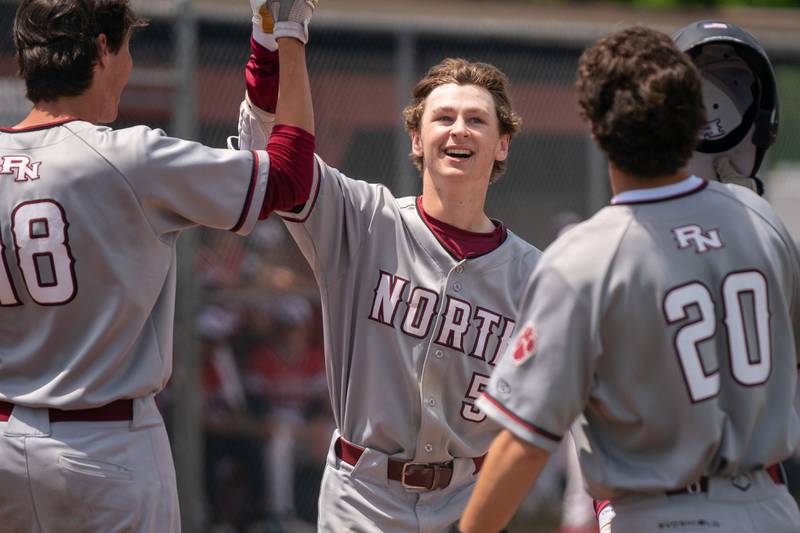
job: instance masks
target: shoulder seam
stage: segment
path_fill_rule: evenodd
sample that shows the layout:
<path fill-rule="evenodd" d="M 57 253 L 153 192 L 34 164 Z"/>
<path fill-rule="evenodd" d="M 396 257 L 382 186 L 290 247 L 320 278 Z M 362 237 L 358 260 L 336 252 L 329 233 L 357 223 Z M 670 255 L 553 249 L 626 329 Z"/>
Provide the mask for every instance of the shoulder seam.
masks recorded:
<path fill-rule="evenodd" d="M 107 158 L 103 154 L 90 144 L 76 132 L 71 129 L 67 123 L 63 127 L 73 135 L 77 139 L 90 150 L 96 154 L 100 158 L 122 179 L 133 195 L 145 219 L 150 227 L 153 234 L 162 244 L 169 245 L 155 230 L 152 223 L 146 213 L 146 211 L 142 205 L 139 197 L 136 193 L 134 188 L 129 181 L 124 173 L 119 169 Z M 110 129 L 110 132 L 119 131 Z"/>

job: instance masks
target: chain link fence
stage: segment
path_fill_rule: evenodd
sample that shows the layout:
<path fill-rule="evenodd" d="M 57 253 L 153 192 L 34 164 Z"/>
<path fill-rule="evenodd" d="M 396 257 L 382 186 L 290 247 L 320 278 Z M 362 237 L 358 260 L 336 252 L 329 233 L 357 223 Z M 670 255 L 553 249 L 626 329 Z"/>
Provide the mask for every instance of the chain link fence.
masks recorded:
<path fill-rule="evenodd" d="M 278 220 L 266 220 L 246 240 L 224 232 L 198 229 L 186 233 L 180 244 L 181 280 L 178 299 L 174 379 L 160 399 L 172 433 L 181 493 L 184 530 L 191 532 L 227 527 L 244 532 L 253 526 L 275 530 L 314 530 L 317 492 L 332 424 L 325 383 L 317 289 L 307 265 Z M 509 76 L 515 109 L 523 118 L 523 131 L 513 140 L 507 174 L 490 188 L 486 211 L 538 247 L 545 248 L 563 225 L 589 216 L 610 198 L 604 161 L 577 115 L 572 84 L 579 54 L 599 33 L 585 25 L 557 32 L 507 31 L 500 27 L 469 29 L 443 21 L 394 24 L 389 20 L 322 16 L 314 25 L 308 55 L 317 126 L 317 153 L 350 176 L 388 185 L 398 195 L 419 194 L 422 183 L 407 156 L 411 146 L 399 115 L 416 80 L 443 57 L 454 56 L 493 63 Z M 248 56 L 249 18 L 242 9 L 194 11 L 189 1 L 133 3 L 151 22 L 132 42 L 135 69 L 123 98 L 116 128 L 142 123 L 213 146 L 225 146 L 227 136 L 235 134 L 239 105 L 244 95 L 243 67 Z M 800 236 L 800 219 L 795 212 L 800 189 L 800 92 L 800 48 L 781 45 L 779 39 L 762 38 L 775 62 L 781 96 L 782 122 L 777 144 L 765 163 L 767 188 L 796 236 Z M 0 85 L 0 124 L 10 125 L 22 118 L 30 107 L 16 76 L 10 30 L 17 2 L 0 2 Z M 559 501 L 542 496 L 527 505 L 528 511 L 553 516 Z"/>

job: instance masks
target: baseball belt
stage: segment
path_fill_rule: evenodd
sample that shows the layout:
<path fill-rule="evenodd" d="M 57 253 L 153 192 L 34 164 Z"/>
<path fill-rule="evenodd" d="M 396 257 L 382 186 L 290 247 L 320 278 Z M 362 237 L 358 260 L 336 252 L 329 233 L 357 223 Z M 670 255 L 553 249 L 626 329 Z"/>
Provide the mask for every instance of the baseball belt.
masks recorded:
<path fill-rule="evenodd" d="M 64 410 L 53 408 L 48 408 L 50 422 L 92 422 L 115 421 L 129 421 L 133 419 L 133 400 L 127 399 L 115 401 L 101 407 L 95 408 L 76 410 Z M 0 400 L 0 421 L 8 421 L 14 407 L 14 404 Z"/>
<path fill-rule="evenodd" d="M 667 496 L 671 496 L 683 494 L 707 493 L 709 488 L 709 477 L 702 476 L 699 481 L 691 484 L 679 489 L 669 490 L 664 492 Z M 785 473 L 781 464 L 777 463 L 764 469 L 769 475 L 775 484 L 784 485 L 787 483 Z M 599 515 L 601 511 L 612 502 L 609 500 L 593 500 L 596 515 Z"/>
<path fill-rule="evenodd" d="M 669 496 L 683 494 L 704 493 L 708 492 L 709 478 L 705 476 L 702 476 L 699 481 L 682 488 L 673 490 L 665 491 L 665 495 Z M 772 479 L 775 484 L 786 484 L 785 475 L 780 464 L 779 463 L 766 468 L 765 469 Z"/>
<path fill-rule="evenodd" d="M 402 461 L 388 458 L 387 475 L 388 479 L 401 482 L 404 487 L 411 490 L 420 490 L 427 491 L 443 489 L 449 486 L 453 473 L 453 461 L 438 463 L 420 463 L 408 461 Z M 349 442 L 339 437 L 333 446 L 337 457 L 351 466 L 355 466 L 358 460 L 364 452 L 364 448 Z M 476 468 L 472 474 L 477 474 L 481 469 L 485 456 L 472 458 Z"/>

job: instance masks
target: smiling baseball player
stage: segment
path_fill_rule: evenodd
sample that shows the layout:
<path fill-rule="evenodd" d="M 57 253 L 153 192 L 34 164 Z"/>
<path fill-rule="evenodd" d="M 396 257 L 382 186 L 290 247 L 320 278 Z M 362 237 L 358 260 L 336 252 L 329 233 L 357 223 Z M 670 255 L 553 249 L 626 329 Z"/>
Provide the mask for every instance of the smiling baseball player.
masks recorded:
<path fill-rule="evenodd" d="M 486 467 L 460 524 L 463 532 L 498 531 L 511 517 L 517 505 L 564 434 L 571 427 L 587 489 L 596 500 L 601 533 L 683 532 L 784 533 L 800 531 L 800 513 L 782 478 L 779 463 L 793 453 L 800 441 L 800 420 L 794 406 L 800 325 L 800 256 L 785 227 L 767 203 L 743 186 L 707 181 L 684 170 L 705 120 L 699 72 L 666 34 L 636 26 L 601 39 L 581 56 L 576 85 L 579 107 L 600 147 L 607 153 L 613 198 L 608 206 L 549 246 L 524 290 L 517 336 L 496 370 L 478 406 L 505 427 L 491 447 Z"/>
<path fill-rule="evenodd" d="M 422 196 L 396 199 L 386 187 L 348 178 L 318 158 L 295 209 L 278 211 L 314 271 L 319 284 L 323 311 L 327 376 L 337 429 L 333 436 L 319 501 L 319 529 L 323 531 L 443 531 L 459 519 L 482 463 L 484 454 L 497 429 L 474 404 L 514 329 L 518 288 L 540 253 L 483 212 L 488 185 L 503 172 L 510 138 L 518 130 L 518 118 L 512 113 L 504 76 L 490 65 L 451 59 L 434 66 L 417 85 L 405 114 L 414 158 L 422 172 Z M 251 58 L 247 68 L 248 97 L 242 106 L 239 129 L 243 147 L 270 128 L 270 101 L 261 87 L 273 87 L 277 69 L 274 38 L 264 32 L 263 13 L 256 3 Z M 296 86 L 284 79 L 284 73 L 306 68 L 301 57 L 290 63 L 280 54 L 280 91 L 309 93 L 307 82 Z M 270 140 L 285 131 L 285 127 L 275 127 Z"/>
<path fill-rule="evenodd" d="M 18 8 L 13 31 L 19 68 L 34 109 L 16 127 L 0 129 L 0 403 L 0 531 L 19 533 L 176 532 L 180 531 L 177 489 L 168 438 L 154 399 L 171 375 L 177 239 L 183 229 L 200 225 L 247 234 L 265 211 L 282 205 L 264 203 L 268 178 L 293 175 L 298 161 L 312 161 L 314 141 L 292 148 L 293 157 L 286 159 L 280 135 L 266 151 L 222 151 L 172 137 L 143 126 L 117 130 L 99 125 L 116 119 L 120 95 L 132 69 L 129 42 L 133 28 L 144 25 L 125 0 L 23 0 Z M 278 105 L 278 123 L 305 125 L 309 114 L 299 95 L 284 92 Z M 301 13 L 277 19 L 276 31 L 304 24 Z"/>

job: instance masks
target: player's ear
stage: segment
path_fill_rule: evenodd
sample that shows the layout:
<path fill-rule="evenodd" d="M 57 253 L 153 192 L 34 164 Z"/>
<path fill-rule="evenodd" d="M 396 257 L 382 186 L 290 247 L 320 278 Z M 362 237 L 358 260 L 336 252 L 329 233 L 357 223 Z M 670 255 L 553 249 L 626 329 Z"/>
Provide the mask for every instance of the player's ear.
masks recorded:
<path fill-rule="evenodd" d="M 423 151 L 421 138 L 418 131 L 412 131 L 410 134 L 412 147 L 412 151 L 413 155 L 419 157 L 423 157 Z"/>
<path fill-rule="evenodd" d="M 510 138 L 509 134 L 503 134 L 500 138 L 497 144 L 495 152 L 495 161 L 503 161 L 507 159 L 509 150 Z"/>
<path fill-rule="evenodd" d="M 105 66 L 106 57 L 108 56 L 110 52 L 108 46 L 107 37 L 104 33 L 100 33 L 96 38 L 96 42 L 98 50 L 98 66 Z"/>

